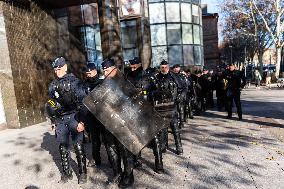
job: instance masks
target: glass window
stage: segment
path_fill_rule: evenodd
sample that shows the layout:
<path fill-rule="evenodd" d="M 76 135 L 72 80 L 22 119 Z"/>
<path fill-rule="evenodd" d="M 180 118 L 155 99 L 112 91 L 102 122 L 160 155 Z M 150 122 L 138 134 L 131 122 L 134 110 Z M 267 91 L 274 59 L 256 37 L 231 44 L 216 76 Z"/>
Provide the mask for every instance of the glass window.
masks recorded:
<path fill-rule="evenodd" d="M 152 25 L 150 26 L 151 32 L 151 42 L 152 46 L 162 45 L 166 45 L 166 28 L 164 24 L 161 24 L 157 25 Z"/>
<path fill-rule="evenodd" d="M 179 3 L 166 3 L 166 14 L 167 22 L 180 22 L 180 12 Z"/>
<path fill-rule="evenodd" d="M 101 42 L 100 27 L 98 23 L 95 27 L 95 36 L 96 48 L 97 50 L 101 50 Z"/>
<path fill-rule="evenodd" d="M 181 2 L 191 2 L 191 0 L 181 0 Z"/>
<path fill-rule="evenodd" d="M 123 56 L 124 60 L 129 60 L 134 58 L 132 57 L 137 57 L 138 55 L 138 50 L 136 49 L 123 49 Z"/>
<path fill-rule="evenodd" d="M 200 47 L 201 51 L 201 65 L 204 66 L 204 48 L 202 47 Z"/>
<path fill-rule="evenodd" d="M 199 12 L 199 6 L 196 5 L 192 5 L 192 15 L 193 23 L 199 24 L 200 20 L 200 16 L 198 15 L 200 15 Z"/>
<path fill-rule="evenodd" d="M 152 61 L 153 67 L 156 67 L 160 65 L 160 63 L 163 59 L 166 60 L 168 59 L 167 52 L 167 47 L 165 46 L 161 47 L 152 47 Z"/>
<path fill-rule="evenodd" d="M 191 5 L 191 4 L 186 3 L 182 3 L 181 6 L 181 21 L 183 22 L 187 22 L 191 23 L 192 21 Z"/>
<path fill-rule="evenodd" d="M 193 50 L 193 46 L 189 45 L 184 45 L 183 48 L 184 66 L 194 65 L 194 59 Z"/>
<path fill-rule="evenodd" d="M 157 3 L 153 4 L 149 4 L 149 11 L 150 19 L 150 23 L 164 23 L 165 21 L 165 20 L 164 3 Z"/>
<path fill-rule="evenodd" d="M 202 65 L 202 54 L 201 47 L 199 46 L 194 46 L 194 61 L 195 65 Z"/>
<path fill-rule="evenodd" d="M 203 29 L 204 28 L 200 27 L 200 44 L 203 45 Z"/>
<path fill-rule="evenodd" d="M 96 48 L 95 33 L 96 31 L 94 27 L 87 26 L 83 26 L 79 28 L 80 30 L 81 39 L 84 46 L 84 48 L 86 51 L 87 62 L 89 63 L 93 63 L 95 62 L 97 57 L 96 52 Z"/>
<path fill-rule="evenodd" d="M 168 24 L 167 27 L 167 35 L 168 43 L 169 45 L 174 44 L 181 44 L 181 35 L 180 24 Z"/>
<path fill-rule="evenodd" d="M 176 64 L 180 64 L 183 65 L 182 58 L 182 46 L 168 46 L 169 65 L 172 66 Z"/>
<path fill-rule="evenodd" d="M 183 44 L 193 44 L 193 40 L 192 29 L 192 25 L 190 24 L 182 24 L 182 32 Z"/>
<path fill-rule="evenodd" d="M 137 35 L 136 24 L 136 20 L 131 20 L 133 21 L 125 21 L 121 22 L 121 39 L 123 48 L 136 48 L 137 44 Z"/>
<path fill-rule="evenodd" d="M 202 25 L 202 10 L 203 9 L 199 8 L 199 13 L 200 13 L 199 17 L 200 19 L 199 24 Z"/>
<path fill-rule="evenodd" d="M 194 44 L 200 44 L 201 39 L 200 32 L 200 26 L 198 25 L 193 25 L 193 34 Z"/>

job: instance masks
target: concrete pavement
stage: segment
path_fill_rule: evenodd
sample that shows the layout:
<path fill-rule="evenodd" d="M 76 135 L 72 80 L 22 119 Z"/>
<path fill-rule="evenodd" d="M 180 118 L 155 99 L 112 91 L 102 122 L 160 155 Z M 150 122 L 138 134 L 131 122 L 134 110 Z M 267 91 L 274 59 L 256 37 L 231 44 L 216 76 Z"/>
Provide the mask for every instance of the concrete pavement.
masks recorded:
<path fill-rule="evenodd" d="M 145 148 L 142 153 L 143 166 L 135 171 L 135 188 L 264 188 L 283 188 L 284 180 L 284 144 L 282 139 L 284 135 L 283 127 L 284 115 L 284 90 L 256 90 L 252 87 L 242 92 L 244 119 L 241 121 L 225 119 L 226 113 L 210 110 L 189 122 L 183 130 L 184 156 L 178 156 L 174 154 L 173 138 L 170 134 L 170 148 L 164 156 L 165 174 L 159 175 L 153 171 L 154 164 L 152 150 Z M 0 132 L 0 176 L 1 188 L 9 189 L 38 188 L 69 188 L 118 188 L 114 186 L 108 186 L 104 183 L 111 174 L 111 170 L 108 163 L 104 148 L 102 147 L 103 164 L 100 170 L 88 168 L 88 184 L 78 185 L 76 177 L 67 184 L 60 185 L 56 182 L 60 179 L 60 159 L 53 132 L 50 132 L 48 122 L 18 130 L 5 130 Z M 72 161 L 72 166 L 76 171 L 76 163 Z M 71 159 L 76 160 L 74 152 Z"/>

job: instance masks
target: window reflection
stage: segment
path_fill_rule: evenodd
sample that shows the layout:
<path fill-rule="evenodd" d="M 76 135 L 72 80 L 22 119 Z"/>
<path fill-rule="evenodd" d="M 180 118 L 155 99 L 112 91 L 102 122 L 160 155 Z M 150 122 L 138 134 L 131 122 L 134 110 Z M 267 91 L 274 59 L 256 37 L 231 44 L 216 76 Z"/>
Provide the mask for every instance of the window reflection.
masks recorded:
<path fill-rule="evenodd" d="M 181 6 L 181 21 L 184 22 L 190 22 L 188 23 L 192 22 L 192 17 L 191 8 L 191 4 L 186 3 L 182 3 Z"/>
<path fill-rule="evenodd" d="M 184 64 L 185 66 L 194 65 L 194 61 L 193 50 L 193 46 L 189 45 L 184 45 L 183 48 L 184 60 Z"/>
<path fill-rule="evenodd" d="M 135 48 L 137 45 L 137 37 L 136 24 L 136 20 L 131 20 L 133 21 L 125 21 L 121 22 L 121 36 L 124 49 L 125 48 Z"/>
<path fill-rule="evenodd" d="M 167 27 L 167 33 L 168 43 L 169 45 L 174 44 L 180 44 L 181 42 L 181 35 L 180 24 L 168 24 Z"/>
<path fill-rule="evenodd" d="M 165 46 L 161 47 L 152 47 L 152 59 L 153 67 L 156 67 L 160 65 L 160 63 L 163 59 L 166 60 L 168 59 L 167 52 L 167 47 Z"/>
<path fill-rule="evenodd" d="M 123 54 L 124 60 L 129 60 L 134 58 L 132 57 L 137 57 L 138 55 L 138 49 L 137 48 L 135 49 L 125 49 L 123 50 Z"/>
<path fill-rule="evenodd" d="M 201 37 L 200 34 L 200 26 L 198 25 L 193 25 L 193 29 L 194 39 L 194 44 L 200 44 Z"/>
<path fill-rule="evenodd" d="M 153 4 L 149 4 L 149 9 L 150 19 L 150 23 L 163 23 L 165 22 L 165 18 L 164 5 L 163 3 L 157 3 Z"/>
<path fill-rule="evenodd" d="M 168 55 L 169 65 L 172 66 L 176 64 L 183 64 L 182 57 L 182 49 L 181 47 L 183 46 L 169 46 L 168 49 Z"/>
<path fill-rule="evenodd" d="M 202 54 L 201 47 L 200 46 L 194 46 L 194 53 L 195 65 L 202 65 L 202 62 L 201 57 L 202 59 L 201 52 Z"/>
<path fill-rule="evenodd" d="M 180 12 L 179 3 L 166 3 L 166 12 L 167 22 L 180 22 Z"/>
<path fill-rule="evenodd" d="M 198 24 L 199 24 L 200 20 L 199 14 L 200 16 L 199 11 L 199 6 L 196 5 L 192 5 L 192 13 L 193 23 Z"/>
<path fill-rule="evenodd" d="M 151 29 L 151 42 L 152 46 L 162 45 L 166 45 L 166 31 L 165 24 L 161 24 L 157 25 L 152 25 L 150 29 Z"/>
<path fill-rule="evenodd" d="M 183 24 L 182 27 L 182 32 L 183 44 L 192 44 L 193 42 L 192 29 L 192 25 L 190 24 Z"/>

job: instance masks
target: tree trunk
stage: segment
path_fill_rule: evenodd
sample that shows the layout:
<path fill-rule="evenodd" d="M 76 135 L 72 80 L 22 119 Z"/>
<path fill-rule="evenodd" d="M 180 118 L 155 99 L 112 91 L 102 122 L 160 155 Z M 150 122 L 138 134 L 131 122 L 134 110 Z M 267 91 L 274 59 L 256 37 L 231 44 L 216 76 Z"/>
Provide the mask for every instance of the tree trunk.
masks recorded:
<path fill-rule="evenodd" d="M 262 77 L 263 74 L 263 56 L 264 52 L 263 51 L 259 51 L 258 54 L 259 67 L 259 71 Z"/>
<path fill-rule="evenodd" d="M 276 47 L 276 74 L 275 72 L 276 78 L 279 78 L 280 70 L 281 56 L 281 47 Z"/>

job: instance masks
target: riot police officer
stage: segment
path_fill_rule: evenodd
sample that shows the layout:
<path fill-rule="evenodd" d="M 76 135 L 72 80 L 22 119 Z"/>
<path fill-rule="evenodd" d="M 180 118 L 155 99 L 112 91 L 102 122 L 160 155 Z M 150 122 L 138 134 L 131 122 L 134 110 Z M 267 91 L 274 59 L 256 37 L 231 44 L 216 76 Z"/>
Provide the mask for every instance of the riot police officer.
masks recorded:
<path fill-rule="evenodd" d="M 176 153 L 179 155 L 183 153 L 183 150 L 181 140 L 180 131 L 178 123 L 178 116 L 177 107 L 175 102 L 177 98 L 177 91 L 178 87 L 177 84 L 177 80 L 173 74 L 170 71 L 169 65 L 167 61 L 163 60 L 160 65 L 160 71 L 153 79 L 153 86 L 151 90 L 153 103 L 156 110 L 162 113 L 165 117 L 170 119 L 170 126 L 174 136 L 175 143 L 176 149 Z M 164 139 L 167 140 L 167 134 Z M 164 142 L 167 143 L 167 141 Z"/>
<path fill-rule="evenodd" d="M 188 89 L 187 82 L 188 82 L 186 77 L 185 74 L 181 73 L 181 68 L 179 64 L 175 64 L 172 68 L 173 75 L 175 76 L 177 85 L 178 89 L 177 87 L 178 94 L 176 102 L 178 111 L 178 115 L 179 125 L 180 129 L 182 127 L 184 122 L 186 121 L 185 112 L 186 98 Z"/>
<path fill-rule="evenodd" d="M 91 167 L 96 166 L 100 166 L 101 164 L 100 147 L 101 149 L 101 135 L 103 127 L 101 123 L 92 113 L 88 111 L 87 115 L 85 116 L 86 130 L 90 135 L 92 146 L 92 159 L 89 161 L 88 166 Z M 93 90 L 96 86 L 100 84 L 102 81 L 99 77 L 95 64 L 90 63 L 86 66 L 85 70 L 86 74 L 86 78 L 85 83 L 84 83 L 88 93 Z"/>
<path fill-rule="evenodd" d="M 142 66 L 140 59 L 137 57 L 133 58 L 135 59 L 129 60 L 130 64 L 130 69 L 131 69 L 126 75 L 127 80 L 129 80 L 136 88 L 139 92 L 143 92 L 143 94 L 147 93 L 147 90 L 150 83 L 149 80 L 153 70 L 152 69 L 148 69 L 148 70 L 144 72 Z M 161 132 L 157 135 L 156 135 L 150 144 L 153 150 L 153 153 L 155 157 L 155 172 L 160 173 L 164 172 L 163 166 L 162 155 L 161 142 L 159 137 L 162 133 Z M 134 156 L 134 161 L 135 167 L 141 166 L 141 162 L 139 161 L 141 154 L 141 152 L 138 156 Z M 148 97 L 146 97 L 145 100 L 148 100 Z"/>
<path fill-rule="evenodd" d="M 195 73 L 195 75 L 193 75 L 193 79 L 195 86 L 194 86 L 196 94 L 195 110 L 196 115 L 200 115 L 200 113 L 206 109 L 206 95 L 207 91 L 206 87 L 207 87 L 206 81 L 202 75 L 202 71 L 200 70 L 196 70 Z"/>
<path fill-rule="evenodd" d="M 204 67 L 202 76 L 204 81 L 204 90 L 206 102 L 206 108 L 214 108 L 213 92 L 214 88 L 214 83 L 213 78 L 214 80 L 213 74 L 213 70 L 211 71 L 208 70 L 208 68 Z"/>
<path fill-rule="evenodd" d="M 62 57 L 58 58 L 52 63 L 57 79 L 53 80 L 49 85 L 49 97 L 57 102 L 61 105 L 61 110 L 59 114 L 52 120 L 55 125 L 55 129 L 57 140 L 59 143 L 59 149 L 62 165 L 63 173 L 60 180 L 64 183 L 73 178 L 72 173 L 69 162 L 70 154 L 68 147 L 70 134 L 72 139 L 77 159 L 79 174 L 78 183 L 85 183 L 87 179 L 86 158 L 83 144 L 82 143 L 83 138 L 84 124 L 82 121 L 82 106 L 81 101 L 85 95 L 85 91 L 78 78 L 77 78 L 71 73 L 67 73 L 67 65 L 65 59 Z"/>
<path fill-rule="evenodd" d="M 228 83 L 227 84 L 226 94 L 227 98 L 227 108 L 228 114 L 227 118 L 229 119 L 232 118 L 232 105 L 233 101 L 234 101 L 237 108 L 237 111 L 239 119 L 240 121 L 242 118 L 242 110 L 240 98 L 241 91 L 244 87 L 246 84 L 246 80 L 244 74 L 240 71 L 235 69 L 235 65 L 231 63 L 230 65 L 229 63 L 229 67 L 224 73 L 225 79 L 226 79 Z"/>
<path fill-rule="evenodd" d="M 133 160 L 134 162 L 133 154 L 126 149 L 116 138 L 115 136 L 110 133 L 106 128 L 104 131 L 104 136 L 103 136 L 106 149 L 113 171 L 114 175 L 112 182 L 115 182 L 119 181 L 119 185 L 117 185 L 121 188 L 126 188 L 132 186 L 134 183 L 134 178 L 133 171 L 134 165 Z M 113 78 L 116 76 L 118 68 L 116 68 L 115 63 L 113 59 L 107 59 L 102 62 L 103 73 L 106 78 Z M 122 173 L 121 162 L 121 156 L 122 158 L 124 167 L 124 171 Z"/>
<path fill-rule="evenodd" d="M 187 89 L 188 87 L 186 98 L 185 113 L 187 118 L 193 119 L 194 118 L 193 115 L 193 102 L 195 98 L 194 85 L 191 75 L 191 74 L 190 70 L 186 70 L 188 71 L 185 71 L 187 78 Z"/>

